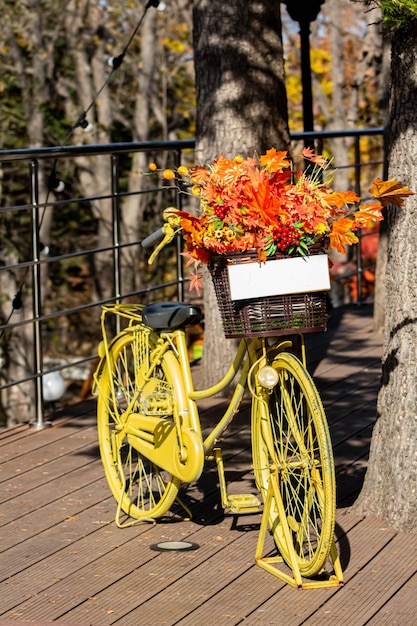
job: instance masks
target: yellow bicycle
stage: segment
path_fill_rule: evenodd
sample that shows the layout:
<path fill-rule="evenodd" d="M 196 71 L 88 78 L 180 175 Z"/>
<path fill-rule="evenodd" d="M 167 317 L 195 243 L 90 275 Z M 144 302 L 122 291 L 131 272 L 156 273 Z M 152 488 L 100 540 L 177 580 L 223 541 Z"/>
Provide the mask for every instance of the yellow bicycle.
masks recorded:
<path fill-rule="evenodd" d="M 232 364 L 223 379 L 210 389 L 195 390 L 191 371 L 185 328 L 201 320 L 200 307 L 177 302 L 164 302 L 147 305 L 117 304 L 104 306 L 102 316 L 103 340 L 100 347 L 101 359 L 95 375 L 95 392 L 98 397 L 98 432 L 100 451 L 106 477 L 117 504 L 116 522 L 121 526 L 120 517 L 122 512 L 136 520 L 154 520 L 165 515 L 176 500 L 180 484 L 196 481 L 204 470 L 205 459 L 214 459 L 217 463 L 222 504 L 235 514 L 262 510 L 261 503 L 254 494 L 228 495 L 219 440 L 236 413 L 247 388 L 252 396 L 251 429 L 254 477 L 263 500 L 262 522 L 255 559 L 259 565 L 295 587 L 308 587 L 338 585 L 344 581 L 334 540 L 335 518 L 335 476 L 331 441 L 323 406 L 316 388 L 306 368 L 303 336 L 276 338 L 242 338 Z M 223 415 L 203 440 L 197 402 L 219 393 L 233 382 L 234 392 Z M 264 540 L 269 527 L 280 555 L 274 557 L 263 557 Z M 124 328 L 109 340 L 109 321 L 116 317 Z M 301 358 L 296 357 L 292 350 L 295 340 L 301 343 Z M 290 567 L 292 576 L 275 566 L 282 561 Z M 172 239 L 172 233 L 164 230 L 164 245 Z"/>

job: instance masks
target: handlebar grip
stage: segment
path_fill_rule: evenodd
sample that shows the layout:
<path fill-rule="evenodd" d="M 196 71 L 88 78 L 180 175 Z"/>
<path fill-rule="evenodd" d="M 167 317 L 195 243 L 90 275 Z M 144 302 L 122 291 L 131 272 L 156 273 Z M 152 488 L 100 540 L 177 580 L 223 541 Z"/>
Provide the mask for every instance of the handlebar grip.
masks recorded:
<path fill-rule="evenodd" d="M 150 247 L 164 238 L 165 234 L 165 233 L 162 227 L 156 231 L 147 236 L 145 239 L 143 239 L 141 243 L 142 247 L 146 248 Z"/>

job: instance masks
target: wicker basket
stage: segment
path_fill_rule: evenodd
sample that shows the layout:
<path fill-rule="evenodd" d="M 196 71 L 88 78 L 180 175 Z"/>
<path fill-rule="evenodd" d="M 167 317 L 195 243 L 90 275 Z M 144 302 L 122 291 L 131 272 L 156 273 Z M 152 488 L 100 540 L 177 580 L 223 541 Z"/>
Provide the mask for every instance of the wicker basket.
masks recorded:
<path fill-rule="evenodd" d="M 248 262 L 248 256 L 252 257 L 250 262 L 257 262 L 256 252 L 243 253 L 235 252 L 224 256 L 213 256 L 209 264 L 209 268 L 212 278 L 226 338 L 232 338 L 285 335 L 293 333 L 308 333 L 326 330 L 327 314 L 326 304 L 327 300 L 325 292 L 315 292 L 268 296 L 242 300 L 231 300 L 228 269 L 228 265 L 237 263 Z M 312 254 L 322 253 L 322 247 L 312 250 Z M 276 258 L 289 258 L 281 256 Z"/>

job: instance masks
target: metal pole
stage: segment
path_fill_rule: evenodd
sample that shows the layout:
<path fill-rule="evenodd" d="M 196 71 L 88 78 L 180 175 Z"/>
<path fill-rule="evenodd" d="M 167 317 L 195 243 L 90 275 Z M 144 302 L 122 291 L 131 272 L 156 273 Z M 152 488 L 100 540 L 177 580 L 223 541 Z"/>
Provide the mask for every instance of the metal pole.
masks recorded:
<path fill-rule="evenodd" d="M 114 294 L 116 298 L 116 302 L 119 303 L 121 298 L 121 275 L 120 240 L 120 218 L 119 195 L 119 189 L 118 185 L 119 175 L 119 160 L 117 155 L 111 155 L 111 174 L 112 196 L 112 224 L 113 246 L 114 281 Z M 120 317 L 116 314 L 116 333 L 120 333 Z"/>
<path fill-rule="evenodd" d="M 313 101 L 312 90 L 310 47 L 310 24 L 316 20 L 320 11 L 321 6 L 325 0 L 281 0 L 287 7 L 288 13 L 293 20 L 299 23 L 300 28 L 301 62 L 302 96 L 303 118 L 303 124 L 304 132 L 310 132 L 314 131 Z M 305 147 L 315 150 L 314 139 L 305 137 L 304 142 Z M 310 164 L 306 159 L 305 167 L 308 168 Z"/>
<path fill-rule="evenodd" d="M 184 299 L 184 272 L 183 257 L 181 253 L 183 249 L 183 241 L 180 234 L 176 237 L 177 257 L 177 265 L 178 287 L 177 289 L 178 299 L 181 303 Z M 179 150 L 174 153 L 174 159 L 175 167 L 178 168 L 181 164 L 182 154 L 181 150 Z M 177 191 L 177 201 L 178 209 L 182 210 L 182 194 Z"/>
<path fill-rule="evenodd" d="M 357 244 L 356 254 L 357 280 L 357 286 L 358 304 L 362 304 L 362 285 L 363 279 L 362 272 L 363 274 L 362 259 L 361 231 L 359 228 L 358 235 L 359 240 Z M 361 194 L 361 172 L 360 137 L 356 135 L 354 144 L 355 148 L 355 189 L 356 193 L 360 198 Z"/>
<path fill-rule="evenodd" d="M 310 49 L 310 22 L 306 21 L 300 21 L 301 58 L 302 92 L 303 122 L 304 132 L 314 131 L 313 101 L 312 90 L 311 68 Z M 308 138 L 304 140 L 304 146 L 314 150 L 314 139 Z"/>
<path fill-rule="evenodd" d="M 43 429 L 46 425 L 50 426 L 50 422 L 45 422 L 43 412 L 43 393 L 42 382 L 43 364 L 42 343 L 41 326 L 40 319 L 42 311 L 41 296 L 41 270 L 39 262 L 40 258 L 40 246 L 39 231 L 40 227 L 39 212 L 39 207 L 38 164 L 36 160 L 29 161 L 30 175 L 30 187 L 32 211 L 32 254 L 33 258 L 32 273 L 32 285 L 33 297 L 32 301 L 33 313 L 33 339 L 35 382 L 35 406 L 36 422 L 30 422 L 30 425 L 38 429 Z"/>

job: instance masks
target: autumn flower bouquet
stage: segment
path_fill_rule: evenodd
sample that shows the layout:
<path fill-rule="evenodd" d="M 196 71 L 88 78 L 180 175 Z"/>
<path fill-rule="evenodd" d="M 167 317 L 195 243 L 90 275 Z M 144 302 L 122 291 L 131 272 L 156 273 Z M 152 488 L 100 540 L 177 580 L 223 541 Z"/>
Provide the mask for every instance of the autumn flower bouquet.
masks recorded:
<path fill-rule="evenodd" d="M 165 236 L 171 239 L 180 230 L 184 240 L 184 254 L 196 269 L 201 262 L 208 265 L 226 338 L 273 336 L 282 334 L 323 331 L 326 326 L 326 291 L 329 287 L 329 265 L 324 249 L 327 245 L 344 253 L 346 246 L 358 242 L 356 231 L 382 219 L 382 208 L 389 204 L 402 205 L 405 197 L 413 193 L 394 179 L 388 181 L 374 180 L 370 192 L 371 200 L 364 202 L 352 191 L 333 191 L 328 159 L 305 148 L 302 157 L 310 163 L 305 171 L 296 171 L 287 153 L 272 148 L 260 156 L 229 159 L 222 155 L 206 167 L 196 166 L 189 170 L 181 165 L 176 173 L 167 169 L 163 175 L 199 199 L 199 208 L 196 214 L 171 208 L 164 210 L 166 225 Z M 199 291 L 200 273 L 190 273 L 190 288 Z M 156 171 L 158 166 L 151 164 L 150 169 Z"/>
<path fill-rule="evenodd" d="M 233 160 L 221 155 L 208 166 L 196 166 L 189 170 L 184 167 L 178 168 L 178 174 L 187 180 L 191 193 L 200 199 L 200 209 L 196 215 L 183 211 L 178 213 L 187 256 L 207 264 L 213 255 L 226 255 L 232 251 L 256 250 L 259 263 L 270 257 L 279 254 L 299 256 L 308 254 L 310 246 L 326 239 L 330 248 L 335 248 L 343 253 L 346 247 L 359 241 L 355 231 L 382 219 L 382 208 L 390 203 L 402 206 L 404 197 L 413 193 L 394 179 L 388 181 L 374 180 L 370 192 L 372 200 L 359 205 L 361 199 L 352 191 L 336 191 L 331 188 L 331 177 L 327 172 L 330 162 L 306 147 L 302 156 L 312 164 L 305 172 L 295 171 L 286 151 L 278 151 L 272 148 L 260 156 L 244 158 L 237 156 Z M 165 174 L 166 178 L 176 176 L 169 169 Z"/>

